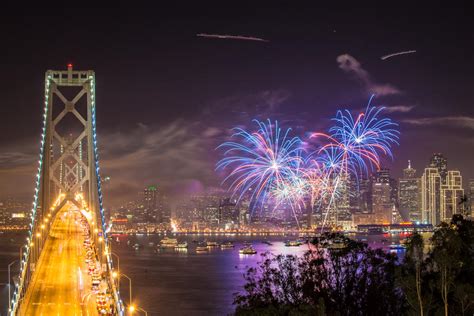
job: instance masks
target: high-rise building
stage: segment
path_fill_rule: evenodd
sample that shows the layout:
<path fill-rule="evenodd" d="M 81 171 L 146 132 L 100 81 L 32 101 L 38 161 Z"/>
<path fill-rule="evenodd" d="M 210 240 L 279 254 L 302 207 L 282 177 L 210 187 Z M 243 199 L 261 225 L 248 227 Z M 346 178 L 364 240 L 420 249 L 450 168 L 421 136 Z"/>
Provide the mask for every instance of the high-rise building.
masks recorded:
<path fill-rule="evenodd" d="M 152 185 L 146 187 L 143 191 L 138 194 L 142 199 L 142 204 L 137 207 L 136 212 L 137 220 L 144 223 L 157 222 L 158 212 L 158 191 L 156 186 Z"/>
<path fill-rule="evenodd" d="M 353 176 L 350 177 L 349 185 L 350 191 L 349 198 L 350 210 L 352 214 L 361 213 L 371 213 L 371 196 L 370 198 L 371 190 L 371 185 L 370 180 L 362 174 L 357 177 Z"/>
<path fill-rule="evenodd" d="M 469 197 L 470 215 L 473 219 L 474 217 L 474 179 L 469 179 Z"/>
<path fill-rule="evenodd" d="M 231 228 L 236 227 L 239 225 L 239 210 L 236 203 L 229 198 L 223 198 L 219 206 L 219 223 L 222 227 L 227 229 Z"/>
<path fill-rule="evenodd" d="M 450 170 L 452 171 L 448 171 L 445 184 L 441 184 L 440 205 L 440 217 L 441 221 L 449 222 L 454 214 L 462 214 L 463 208 L 463 204 L 464 190 L 462 187 L 462 177 L 459 171 L 454 171 Z"/>
<path fill-rule="evenodd" d="M 446 183 L 447 171 L 448 173 L 447 164 L 447 160 L 443 155 L 442 153 L 434 153 L 430 160 L 429 168 L 435 168 L 437 169 L 441 179 L 442 183 L 442 184 Z"/>
<path fill-rule="evenodd" d="M 419 178 L 416 178 L 416 170 L 411 167 L 411 163 L 409 159 L 407 168 L 403 170 L 403 177 L 399 179 L 399 189 L 398 193 L 399 197 L 399 208 L 400 214 L 405 217 L 407 216 L 410 221 L 415 222 L 422 222 L 421 214 L 420 187 L 421 183 Z"/>
<path fill-rule="evenodd" d="M 398 186 L 398 182 L 395 178 L 390 178 L 389 182 L 390 188 L 390 198 L 392 206 L 393 213 L 394 215 L 392 219 L 392 223 L 397 223 L 401 221 L 401 216 L 399 212 L 398 195 L 398 190 L 399 190 Z M 397 221 L 394 220 L 396 217 Z"/>
<path fill-rule="evenodd" d="M 372 191 L 371 180 L 367 178 L 363 178 L 359 181 L 360 201 L 360 209 L 362 213 L 372 213 Z"/>
<path fill-rule="evenodd" d="M 437 168 L 425 168 L 423 175 L 421 179 L 421 202 L 422 222 L 427 224 L 438 225 L 440 221 L 440 205 L 441 183 L 442 180 Z"/>
<path fill-rule="evenodd" d="M 157 187 L 153 185 L 152 185 L 145 188 L 144 193 L 144 205 L 145 209 L 151 210 L 155 210 L 157 207 Z"/>
<path fill-rule="evenodd" d="M 380 169 L 375 174 L 372 179 L 372 210 L 374 214 L 375 223 L 380 224 L 384 224 L 391 223 L 392 221 L 393 204 L 391 195 L 392 191 L 390 183 L 390 176 L 389 169 Z"/>
<path fill-rule="evenodd" d="M 171 220 L 171 207 L 167 197 L 163 192 L 159 192 L 157 200 L 157 214 L 156 218 L 158 223 L 165 223 L 169 224 Z"/>
<path fill-rule="evenodd" d="M 304 225 L 320 227 L 318 226 L 350 228 L 352 225 L 353 220 L 352 220 L 350 196 L 352 194 L 351 189 L 351 178 L 347 175 L 341 175 L 327 180 L 331 183 L 330 186 L 336 188 L 333 192 L 325 192 L 320 199 L 319 198 L 310 210 L 305 211 L 312 213 L 304 219 Z"/>
<path fill-rule="evenodd" d="M 335 200 L 336 218 L 336 224 L 343 227 L 352 225 L 352 218 L 350 210 L 350 179 L 348 175 L 341 175 L 338 184 L 338 194 Z"/>
<path fill-rule="evenodd" d="M 198 208 L 196 215 L 199 219 L 204 221 L 209 227 L 217 227 L 219 222 L 219 209 L 221 197 L 217 195 L 205 195 L 203 196 L 197 196 L 193 197 L 192 201 L 195 208 Z"/>
<path fill-rule="evenodd" d="M 373 180 L 375 180 L 375 182 L 384 183 L 390 183 L 390 169 L 386 168 L 380 168 L 373 176 Z"/>

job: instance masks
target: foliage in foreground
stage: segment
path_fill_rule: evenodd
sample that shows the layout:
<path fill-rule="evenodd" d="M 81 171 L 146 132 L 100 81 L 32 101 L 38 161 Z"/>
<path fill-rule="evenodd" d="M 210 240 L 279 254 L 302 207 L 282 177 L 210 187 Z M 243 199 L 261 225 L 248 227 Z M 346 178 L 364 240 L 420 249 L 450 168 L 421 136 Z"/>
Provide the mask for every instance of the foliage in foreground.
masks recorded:
<path fill-rule="evenodd" d="M 243 293 L 235 294 L 236 315 L 406 315 L 472 315 L 474 310 L 474 225 L 472 221 L 465 220 L 460 216 L 455 216 L 450 224 L 443 224 L 437 228 L 432 237 L 430 249 L 426 252 L 423 238 L 417 232 L 408 239 L 406 256 L 402 262 L 398 262 L 396 256 L 379 249 L 372 249 L 363 243 L 355 241 L 338 234 L 326 234 L 325 241 L 343 241 L 345 248 L 324 248 L 319 240 L 313 240 L 311 249 L 302 257 L 265 254 L 259 266 L 248 270 L 244 276 L 246 282 Z"/>

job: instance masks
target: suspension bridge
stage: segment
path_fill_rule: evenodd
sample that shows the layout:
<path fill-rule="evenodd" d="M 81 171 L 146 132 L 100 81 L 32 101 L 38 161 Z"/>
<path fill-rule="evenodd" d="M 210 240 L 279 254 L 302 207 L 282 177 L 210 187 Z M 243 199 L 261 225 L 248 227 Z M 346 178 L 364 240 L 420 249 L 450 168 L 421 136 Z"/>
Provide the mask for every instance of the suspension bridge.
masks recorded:
<path fill-rule="evenodd" d="M 124 315 L 124 307 L 117 285 L 117 270 L 114 271 L 110 242 L 108 238 L 103 206 L 96 127 L 95 71 L 75 71 L 70 63 L 67 70 L 48 70 L 45 75 L 43 124 L 41 133 L 37 173 L 28 234 L 20 251 L 20 270 L 17 280 L 9 289 L 9 315 Z"/>

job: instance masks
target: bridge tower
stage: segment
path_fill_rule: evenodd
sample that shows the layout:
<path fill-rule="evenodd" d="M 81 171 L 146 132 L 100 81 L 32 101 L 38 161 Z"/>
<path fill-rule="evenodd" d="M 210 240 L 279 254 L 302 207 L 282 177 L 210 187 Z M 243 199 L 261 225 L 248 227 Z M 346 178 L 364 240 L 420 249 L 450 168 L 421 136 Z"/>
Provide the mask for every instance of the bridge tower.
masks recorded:
<path fill-rule="evenodd" d="M 48 70 L 45 75 L 43 124 L 40 142 L 40 151 L 36 176 L 36 183 L 31 212 L 31 220 L 26 242 L 21 250 L 20 271 L 19 280 L 14 289 L 9 308 L 11 316 L 17 313 L 28 288 L 48 235 L 49 229 L 57 213 L 68 203 L 74 204 L 86 218 L 90 226 L 100 263 L 107 276 L 107 282 L 113 294 L 114 302 L 119 315 L 123 314 L 123 305 L 112 277 L 113 263 L 110 253 L 110 246 L 107 234 L 103 205 L 96 128 L 95 74 L 93 70 L 81 71 L 74 71 L 70 63 L 66 71 Z"/>

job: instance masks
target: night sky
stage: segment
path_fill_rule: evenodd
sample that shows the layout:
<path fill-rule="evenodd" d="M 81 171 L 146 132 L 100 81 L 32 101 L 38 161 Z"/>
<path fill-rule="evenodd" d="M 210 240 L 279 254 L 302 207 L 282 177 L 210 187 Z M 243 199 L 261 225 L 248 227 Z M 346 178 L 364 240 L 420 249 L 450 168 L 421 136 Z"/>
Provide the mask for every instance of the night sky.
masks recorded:
<path fill-rule="evenodd" d="M 201 3 L 192 7 L 183 3 L 175 7 L 137 7 L 138 4 L 115 2 L 113 7 L 93 8 L 80 7 L 2 8 L 0 15 L 0 36 L 2 43 L 0 53 L 0 83 L 2 118 L 0 138 L 0 196 L 32 197 L 34 172 L 37 167 L 41 122 L 44 72 L 48 69 L 64 69 L 70 61 L 77 70 L 93 69 L 97 74 L 97 118 L 102 174 L 111 177 L 106 200 L 113 206 L 132 198 L 146 185 L 156 184 L 171 195 L 183 195 L 219 185 L 220 180 L 213 168 L 220 155 L 214 148 L 230 134 L 229 129 L 237 125 L 251 127 L 251 119 L 278 119 L 283 127 L 293 127 L 295 135 L 304 137 L 306 132 L 326 130 L 337 109 L 346 108 L 356 111 L 363 109 L 372 93 L 378 94 L 373 104 L 387 106 L 390 117 L 399 123 L 401 132 L 400 146 L 394 149 L 394 161 L 384 161 L 395 177 L 399 177 L 409 158 L 420 175 L 433 152 L 444 152 L 450 169 L 460 169 L 466 185 L 468 178 L 474 178 L 474 98 L 473 21 L 467 8 L 446 8 L 434 3 L 429 7 L 418 8 L 410 5 L 395 7 L 353 7 L 340 4 L 338 9 L 302 5 L 317 2 L 299 1 L 294 4 L 259 6 L 222 1 L 220 5 Z M 196 37 L 198 33 L 241 35 L 259 37 L 269 41 L 264 42 Z M 381 61 L 381 55 L 416 49 L 414 54 L 401 55 Z"/>

